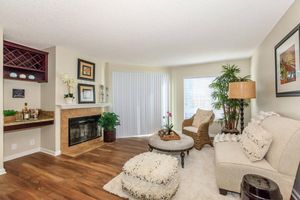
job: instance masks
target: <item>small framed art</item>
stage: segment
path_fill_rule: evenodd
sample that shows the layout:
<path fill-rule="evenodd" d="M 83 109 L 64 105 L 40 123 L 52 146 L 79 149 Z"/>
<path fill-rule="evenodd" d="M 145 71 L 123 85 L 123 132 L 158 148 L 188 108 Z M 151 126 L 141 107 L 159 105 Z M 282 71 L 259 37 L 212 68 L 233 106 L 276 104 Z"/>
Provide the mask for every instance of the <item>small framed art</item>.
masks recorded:
<path fill-rule="evenodd" d="M 299 28 L 299 24 L 284 38 L 275 46 L 275 75 L 276 93 L 276 97 L 300 96 L 300 72 L 299 59 L 300 55 L 299 48 L 300 37 Z"/>
<path fill-rule="evenodd" d="M 87 103 L 95 103 L 95 87 L 94 85 L 84 84 L 78 84 L 78 103 L 82 104 Z"/>
<path fill-rule="evenodd" d="M 12 97 L 15 98 L 25 98 L 25 89 L 12 89 Z"/>
<path fill-rule="evenodd" d="M 80 59 L 78 59 L 78 79 L 86 80 L 90 81 L 94 81 L 95 79 L 95 63 L 94 63 Z"/>

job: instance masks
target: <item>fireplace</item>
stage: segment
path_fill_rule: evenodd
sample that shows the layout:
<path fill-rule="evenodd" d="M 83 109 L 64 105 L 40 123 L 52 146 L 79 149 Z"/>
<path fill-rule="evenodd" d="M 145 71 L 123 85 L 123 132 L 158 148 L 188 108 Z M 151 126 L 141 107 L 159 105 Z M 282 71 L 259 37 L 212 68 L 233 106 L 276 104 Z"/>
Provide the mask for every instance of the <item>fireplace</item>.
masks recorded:
<path fill-rule="evenodd" d="M 71 146 L 84 142 L 100 137 L 101 137 L 101 130 L 98 124 L 98 121 L 101 116 L 99 115 L 95 115 L 91 116 L 88 116 L 72 118 L 69 118 L 69 146 Z"/>

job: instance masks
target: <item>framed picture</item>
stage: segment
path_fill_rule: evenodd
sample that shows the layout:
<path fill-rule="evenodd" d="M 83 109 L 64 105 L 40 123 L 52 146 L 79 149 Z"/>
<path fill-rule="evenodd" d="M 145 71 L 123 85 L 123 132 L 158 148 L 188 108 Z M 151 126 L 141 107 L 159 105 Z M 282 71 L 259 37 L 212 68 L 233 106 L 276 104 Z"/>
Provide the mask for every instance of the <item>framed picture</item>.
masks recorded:
<path fill-rule="evenodd" d="M 95 80 L 95 63 L 94 63 L 80 59 L 78 59 L 78 79 L 93 81 Z"/>
<path fill-rule="evenodd" d="M 78 103 L 82 104 L 85 103 L 95 103 L 95 87 L 94 85 L 84 84 L 78 84 Z"/>
<path fill-rule="evenodd" d="M 15 98 L 25 98 L 25 89 L 12 89 L 12 97 Z"/>
<path fill-rule="evenodd" d="M 300 36 L 299 29 L 299 25 L 293 29 L 288 35 L 275 46 L 275 75 L 276 93 L 276 97 L 300 96 L 300 79 L 299 52 L 299 41 Z"/>

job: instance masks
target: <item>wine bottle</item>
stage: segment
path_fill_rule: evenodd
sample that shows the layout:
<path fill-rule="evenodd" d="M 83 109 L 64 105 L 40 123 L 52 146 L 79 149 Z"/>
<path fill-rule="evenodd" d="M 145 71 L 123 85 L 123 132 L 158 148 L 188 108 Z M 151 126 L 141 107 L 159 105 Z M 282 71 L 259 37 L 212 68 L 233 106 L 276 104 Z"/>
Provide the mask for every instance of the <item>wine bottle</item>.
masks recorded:
<path fill-rule="evenodd" d="M 22 111 L 23 115 L 23 119 L 25 120 L 29 120 L 30 118 L 30 113 L 28 108 L 28 104 L 26 102 L 24 108 Z"/>

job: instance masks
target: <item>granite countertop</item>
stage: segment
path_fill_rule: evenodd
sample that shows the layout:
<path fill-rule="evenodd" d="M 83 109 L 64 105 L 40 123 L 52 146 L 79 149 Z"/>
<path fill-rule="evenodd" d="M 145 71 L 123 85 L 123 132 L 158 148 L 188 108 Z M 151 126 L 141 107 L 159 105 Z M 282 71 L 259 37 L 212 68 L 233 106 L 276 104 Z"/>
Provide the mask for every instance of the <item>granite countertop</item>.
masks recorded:
<path fill-rule="evenodd" d="M 39 116 L 38 119 L 22 120 L 17 121 L 8 123 L 4 123 L 4 127 L 11 126 L 26 124 L 36 123 L 40 122 L 53 121 L 54 119 L 54 112 L 50 111 L 42 111 Z"/>
<path fill-rule="evenodd" d="M 3 124 L 5 125 L 3 126 L 11 126 L 23 124 L 26 124 L 39 122 L 50 121 L 54 120 L 53 116 L 52 118 L 43 118 L 33 119 L 27 120 L 17 121 Z"/>

